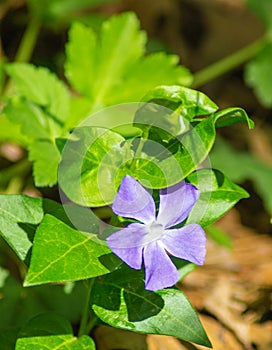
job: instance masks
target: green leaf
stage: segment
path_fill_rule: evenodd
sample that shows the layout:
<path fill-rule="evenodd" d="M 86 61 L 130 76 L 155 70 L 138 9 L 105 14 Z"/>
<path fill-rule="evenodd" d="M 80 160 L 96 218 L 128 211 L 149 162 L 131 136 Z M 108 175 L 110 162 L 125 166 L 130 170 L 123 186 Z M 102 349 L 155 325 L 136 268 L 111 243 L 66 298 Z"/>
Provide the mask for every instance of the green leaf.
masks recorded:
<path fill-rule="evenodd" d="M 0 338 L 1 350 L 14 350 L 15 348 L 16 341 L 19 330 L 19 328 L 11 328 L 7 329 L 4 329 L 0 330 Z"/>
<path fill-rule="evenodd" d="M 245 70 L 245 80 L 248 85 L 252 87 L 259 101 L 264 107 L 268 108 L 272 108 L 272 86 L 271 82 L 272 78 L 272 73 L 270 68 L 272 57 L 272 43 L 267 43 L 264 47 L 257 55 L 257 56 L 246 65 Z"/>
<path fill-rule="evenodd" d="M 27 145 L 27 139 L 26 135 L 21 132 L 21 130 L 20 126 L 13 123 L 4 115 L 0 115 L 0 140 L 3 141 L 10 141 L 23 146 Z"/>
<path fill-rule="evenodd" d="M 68 44 L 67 51 L 66 73 L 67 77 L 75 88 L 98 103 L 102 101 L 104 97 L 112 88 L 120 78 L 133 64 L 143 53 L 143 48 L 146 40 L 143 32 L 139 31 L 139 22 L 133 13 L 124 13 L 118 16 L 113 16 L 107 21 L 103 23 L 99 43 L 100 44 L 96 44 L 96 37 L 94 33 L 91 29 L 77 23 L 72 27 L 70 40 Z M 81 66 L 81 71 L 78 70 Z"/>
<path fill-rule="evenodd" d="M 164 150 L 159 151 L 160 145 L 153 143 L 148 143 L 147 151 L 138 162 L 137 167 L 134 172 L 135 177 L 148 187 L 157 188 L 161 188 L 170 186 L 176 183 L 186 177 L 196 169 L 208 155 L 214 143 L 216 135 L 215 127 L 222 121 L 222 126 L 243 121 L 247 121 L 251 126 L 251 122 L 244 111 L 236 108 L 223 110 L 210 116 L 200 120 L 196 126 L 186 133 L 178 137 L 179 144 L 173 144 L 174 149 L 177 149 L 173 156 L 167 156 L 167 152 L 171 151 L 171 146 Z M 150 149 L 154 157 L 150 156 Z"/>
<path fill-rule="evenodd" d="M 272 10 L 272 5 L 271 0 L 247 0 L 246 3 L 249 8 L 261 19 L 263 23 L 267 26 L 268 30 L 271 30 L 272 28 L 272 20 L 271 16 Z"/>
<path fill-rule="evenodd" d="M 26 259 L 31 248 L 37 225 L 42 221 L 44 214 L 48 213 L 62 221 L 71 227 L 86 231 L 87 232 L 98 233 L 99 225 L 97 217 L 88 209 L 74 205 L 65 205 L 63 206 L 58 203 L 48 199 L 34 198 L 24 195 L 0 195 L 0 233 L 5 240 L 11 247 L 21 260 L 23 260 L 27 263 Z"/>
<path fill-rule="evenodd" d="M 173 261 L 177 268 L 179 273 L 179 280 L 181 280 L 190 273 L 196 269 L 196 265 L 187 261 L 171 256 L 171 260 Z"/>
<path fill-rule="evenodd" d="M 115 176 L 119 166 L 121 166 L 125 156 L 125 150 L 121 148 L 120 144 L 124 141 L 123 137 L 116 133 L 105 129 L 100 128 L 80 127 L 75 130 L 73 134 L 73 139 L 77 139 L 80 141 L 68 141 L 62 153 L 62 159 L 59 170 L 59 184 L 67 196 L 75 202 L 82 205 L 95 207 L 111 203 L 115 195 Z"/>
<path fill-rule="evenodd" d="M 44 107 L 48 113 L 50 113 L 60 121 L 64 121 L 69 113 L 69 95 L 68 90 L 64 84 L 51 72 L 47 68 L 41 67 L 36 67 L 28 63 L 12 63 L 6 65 L 5 69 L 9 76 L 13 79 L 20 94 L 29 101 L 37 105 Z"/>
<path fill-rule="evenodd" d="M 100 227 L 100 223 L 98 217 L 88 208 L 83 207 L 72 204 L 64 204 L 63 206 L 58 203 L 48 199 L 43 199 L 43 207 L 44 213 L 49 214 L 55 217 L 69 226 L 77 229 L 80 231 L 88 232 L 98 234 Z"/>
<path fill-rule="evenodd" d="M 195 170 L 208 155 L 213 145 L 216 135 L 215 126 L 222 120 L 221 125 L 250 120 L 242 109 L 233 108 L 210 116 L 197 122 L 195 127 L 179 136 L 172 142 L 161 143 L 162 140 L 148 140 L 132 139 L 126 140 L 117 133 L 105 129 L 88 126 L 77 128 L 63 149 L 62 160 L 59 170 L 59 183 L 65 194 L 76 203 L 93 207 L 106 205 L 112 203 L 118 187 L 123 177 L 128 174 L 139 180 L 144 186 L 157 189 L 166 187 L 176 184 Z M 159 106 L 158 114 L 154 113 L 152 121 L 156 121 L 156 116 L 169 118 L 165 121 L 165 127 L 171 129 L 173 123 L 169 122 L 172 118 L 159 111 L 165 107 Z M 107 125 L 115 126 L 116 113 L 106 113 L 107 117 L 112 118 L 105 121 Z M 89 122 L 96 124 L 96 117 Z M 128 114 L 129 120 L 132 115 Z M 184 121 L 183 126 L 187 127 Z M 147 112 L 147 117 L 151 114 Z M 121 121 L 119 125 L 123 125 Z"/>
<path fill-rule="evenodd" d="M 200 197 L 190 213 L 186 223 L 197 223 L 204 227 L 216 221 L 235 205 L 240 199 L 249 197 L 248 193 L 244 189 L 233 183 L 218 170 L 210 169 L 202 169 L 191 174 L 187 179 L 190 182 L 200 190 Z"/>
<path fill-rule="evenodd" d="M 19 334 L 19 338 L 44 336 L 62 334 L 72 334 L 73 330 L 69 322 L 65 317 L 54 312 L 48 312 L 41 314 L 37 315 L 28 321 L 26 325 L 22 327 Z"/>
<path fill-rule="evenodd" d="M 96 71 L 96 55 L 95 55 L 97 40 L 95 33 L 90 29 L 83 24 L 76 21 L 72 26 L 69 32 L 69 40 L 66 46 L 66 52 L 67 60 L 65 66 L 65 73 L 67 78 L 74 88 L 79 92 L 86 96 L 92 98 L 93 94 L 93 81 L 95 77 Z"/>
<path fill-rule="evenodd" d="M 58 175 L 58 167 L 61 157 L 56 145 L 49 141 L 36 141 L 29 146 L 29 160 L 34 161 L 33 168 L 33 174 L 36 186 L 41 187 L 48 186 L 52 186 L 57 183 Z"/>
<path fill-rule="evenodd" d="M 124 84 L 120 84 L 113 90 L 111 95 L 108 100 L 110 104 L 120 101 L 120 96 L 122 96 L 122 100 L 128 102 L 135 102 L 150 90 L 159 85 L 164 84 L 180 84 L 189 85 L 192 81 L 192 77 L 188 69 L 182 66 L 178 66 L 179 57 L 175 55 L 168 55 L 163 52 L 158 52 L 142 58 L 134 64 L 124 77 Z M 125 89 L 123 88 L 125 83 Z"/>
<path fill-rule="evenodd" d="M 6 69 L 8 73 L 16 83 L 20 96 L 11 97 L 7 105 L 4 109 L 4 114 L 9 121 L 20 125 L 20 130 L 23 135 L 27 136 L 27 144 L 30 152 L 29 157 L 34 163 L 34 178 L 36 186 L 53 186 L 57 181 L 57 169 L 60 158 L 59 153 L 55 145 L 55 138 L 64 134 L 64 122 L 68 118 L 70 99 L 68 91 L 65 85 L 52 73 L 48 69 L 42 68 L 37 68 L 29 64 L 19 63 L 14 63 L 6 65 Z"/>
<path fill-rule="evenodd" d="M 41 221 L 43 216 L 42 203 L 42 199 L 38 198 L 33 198 L 23 195 L 0 195 L 0 232 L 2 236 L 7 242 L 19 257 L 21 260 L 25 260 L 28 253 L 32 245 L 31 241 L 34 237 L 36 226 Z"/>
<path fill-rule="evenodd" d="M 178 57 L 174 55 L 165 56 L 165 53 L 158 53 L 144 57 L 146 38 L 145 32 L 139 30 L 140 24 L 134 13 L 124 13 L 114 16 L 104 22 L 99 36 L 97 36 L 93 30 L 79 23 L 74 23 L 69 32 L 69 41 L 66 47 L 67 59 L 65 67 L 66 76 L 74 88 L 92 101 L 96 110 L 106 105 L 110 105 L 122 102 L 138 101 L 151 89 L 158 85 L 165 84 L 190 84 L 192 80 L 192 76 L 187 69 L 181 66 L 177 66 L 178 62 Z"/>
<path fill-rule="evenodd" d="M 9 276 L 5 282 L 5 284 L 0 290 L 2 298 L 0 304 L 0 312 L 1 316 L 0 321 L 0 329 L 3 328 L 21 327 L 25 325 L 26 321 L 39 314 L 52 310 L 57 313 L 62 315 L 74 324 L 78 324 L 81 316 L 86 294 L 86 289 L 82 282 L 77 282 L 69 293 L 66 292 L 67 285 L 55 284 L 31 287 L 27 288 L 22 287 L 21 282 L 11 276 Z"/>
<path fill-rule="evenodd" d="M 105 274 L 117 266 L 108 259 L 107 255 L 111 253 L 110 249 L 101 241 L 97 240 L 96 235 L 81 232 L 77 230 L 73 229 L 54 217 L 47 214 L 42 221 L 36 232 L 33 244 L 33 248 L 30 265 L 24 284 L 26 286 L 55 282 L 72 281 L 85 279 Z"/>
<path fill-rule="evenodd" d="M 215 242 L 219 245 L 229 249 L 231 249 L 233 245 L 232 242 L 232 240 L 227 233 L 215 225 L 210 225 L 205 228 L 205 230 L 208 236 Z"/>
<path fill-rule="evenodd" d="M 209 98 L 203 93 L 196 90 L 174 85 L 170 86 L 162 85 L 163 86 L 158 86 L 145 95 L 143 100 L 147 102 L 151 102 L 161 104 L 171 109 L 176 110 L 183 117 L 191 121 L 194 117 L 208 115 L 215 112 L 219 107 Z"/>
<path fill-rule="evenodd" d="M 41 350 L 56 349 L 79 350 L 95 350 L 95 344 L 91 338 L 85 335 L 77 338 L 72 335 L 56 335 L 54 336 L 49 336 L 26 338 L 21 338 L 17 340 L 15 350 L 34 350 L 38 349 Z"/>
<path fill-rule="evenodd" d="M 102 321 L 114 327 L 129 330 L 136 332 L 150 334 L 164 334 L 173 336 L 210 347 L 211 345 L 199 320 L 196 313 L 183 293 L 176 289 L 166 289 L 155 292 L 151 292 L 144 289 L 143 273 L 140 271 L 136 271 L 123 266 L 124 267 L 99 280 L 96 280 L 91 295 L 91 302 L 93 310 Z"/>
<path fill-rule="evenodd" d="M 210 157 L 213 167 L 219 168 L 233 181 L 241 183 L 246 180 L 252 180 L 256 191 L 261 197 L 267 210 L 271 214 L 272 212 L 272 187 L 271 183 L 272 171 L 272 167 L 264 163 L 260 160 L 247 152 L 243 152 L 236 150 L 223 140 L 218 138 Z"/>
<path fill-rule="evenodd" d="M 19 124 L 21 133 L 27 137 L 27 143 L 30 144 L 37 139 L 49 139 L 51 135 L 49 126 L 47 122 L 47 117 L 43 111 L 32 103 L 24 100 L 16 96 L 11 98 L 6 106 L 3 111 L 6 118 L 11 122 L 15 124 Z"/>
<path fill-rule="evenodd" d="M 253 129 L 254 127 L 254 123 L 252 119 L 250 119 L 244 109 L 237 107 L 230 107 L 216 113 L 215 113 L 214 117 L 216 121 L 216 127 L 223 127 L 227 126 L 241 122 L 246 122 L 248 125 L 249 129 Z"/>

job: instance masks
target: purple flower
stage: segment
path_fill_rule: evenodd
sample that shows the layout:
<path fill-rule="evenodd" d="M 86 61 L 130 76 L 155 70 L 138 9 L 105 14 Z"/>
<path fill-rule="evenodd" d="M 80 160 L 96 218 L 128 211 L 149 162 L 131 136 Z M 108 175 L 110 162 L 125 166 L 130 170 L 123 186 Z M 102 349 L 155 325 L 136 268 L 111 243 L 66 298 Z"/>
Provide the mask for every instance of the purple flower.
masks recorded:
<path fill-rule="evenodd" d="M 176 257 L 187 260 L 196 264 L 201 265 L 204 263 L 206 251 L 205 245 L 206 241 L 205 233 L 199 224 L 189 224 L 179 228 L 170 228 L 185 220 L 199 197 L 199 190 L 192 185 L 183 181 L 175 185 L 160 191 L 160 203 L 157 218 L 156 213 L 155 203 L 149 192 L 139 183 L 132 177 L 127 175 L 123 178 L 118 192 L 113 202 L 112 209 L 115 214 L 128 218 L 136 219 L 142 223 L 131 223 L 127 227 L 116 232 L 107 238 L 108 245 L 115 254 L 133 269 L 141 269 L 143 260 L 145 267 L 145 288 L 152 291 L 161 289 L 172 286 L 178 281 L 179 277 L 177 269 L 170 259 L 168 253 Z"/>

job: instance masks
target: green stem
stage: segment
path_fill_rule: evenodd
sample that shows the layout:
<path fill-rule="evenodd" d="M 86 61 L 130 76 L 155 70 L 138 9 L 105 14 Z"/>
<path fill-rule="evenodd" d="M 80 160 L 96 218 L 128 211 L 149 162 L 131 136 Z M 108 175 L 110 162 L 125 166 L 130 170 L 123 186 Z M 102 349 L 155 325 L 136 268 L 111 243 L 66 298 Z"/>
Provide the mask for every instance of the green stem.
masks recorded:
<path fill-rule="evenodd" d="M 256 55 L 262 48 L 267 41 L 267 37 L 265 36 L 243 48 L 236 52 L 216 62 L 194 74 L 194 81 L 191 87 L 193 88 L 197 88 L 204 85 L 209 82 L 238 67 L 252 58 L 256 56 Z"/>
<path fill-rule="evenodd" d="M 33 54 L 34 48 L 36 44 L 39 33 L 40 32 L 41 24 L 40 20 L 36 17 L 32 17 L 29 22 L 22 39 L 16 55 L 15 58 L 15 62 L 28 62 Z"/>
<path fill-rule="evenodd" d="M 137 149 L 135 153 L 135 155 L 130 166 L 130 170 L 133 171 L 136 169 L 138 158 L 142 157 L 141 156 L 141 153 L 145 142 L 148 138 L 149 130 L 147 130 L 143 131 L 143 132 L 139 142 Z"/>
<path fill-rule="evenodd" d="M 35 17 L 31 17 L 28 24 L 15 57 L 14 62 L 28 62 L 30 59 L 33 53 L 41 27 L 41 23 L 39 19 Z M 9 79 L 6 84 L 5 88 L 3 90 L 3 95 L 8 95 L 12 87 L 12 81 Z"/>
<path fill-rule="evenodd" d="M 86 334 L 90 334 L 91 331 L 96 324 L 98 319 L 98 317 L 93 313 L 92 317 L 89 323 L 87 324 L 86 329 Z"/>
<path fill-rule="evenodd" d="M 90 322 L 88 322 L 89 320 L 89 316 L 90 312 L 89 308 L 91 291 L 94 284 L 95 279 L 93 278 L 88 281 L 89 283 L 87 287 L 85 303 L 83 310 L 82 316 L 78 333 L 78 337 L 79 337 L 85 334 L 88 334 L 88 330 Z"/>

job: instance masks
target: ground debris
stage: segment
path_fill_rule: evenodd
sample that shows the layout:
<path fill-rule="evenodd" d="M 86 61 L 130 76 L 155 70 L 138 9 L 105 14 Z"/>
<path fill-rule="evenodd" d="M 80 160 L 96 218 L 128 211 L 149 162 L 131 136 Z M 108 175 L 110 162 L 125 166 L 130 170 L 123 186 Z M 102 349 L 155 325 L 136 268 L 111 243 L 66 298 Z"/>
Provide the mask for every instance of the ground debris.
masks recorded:
<path fill-rule="evenodd" d="M 219 246 L 209 240 L 206 265 L 195 270 L 184 279 L 180 286 L 192 303 L 200 313 L 203 324 L 216 350 L 221 349 L 243 349 L 247 350 L 254 349 L 267 350 L 272 349 L 272 323 L 271 319 L 272 283 L 272 240 L 271 236 L 260 234 L 241 225 L 237 211 L 233 210 L 219 221 L 218 225 L 233 238 L 233 249 L 229 250 Z M 204 348 L 196 346 L 197 350 Z"/>

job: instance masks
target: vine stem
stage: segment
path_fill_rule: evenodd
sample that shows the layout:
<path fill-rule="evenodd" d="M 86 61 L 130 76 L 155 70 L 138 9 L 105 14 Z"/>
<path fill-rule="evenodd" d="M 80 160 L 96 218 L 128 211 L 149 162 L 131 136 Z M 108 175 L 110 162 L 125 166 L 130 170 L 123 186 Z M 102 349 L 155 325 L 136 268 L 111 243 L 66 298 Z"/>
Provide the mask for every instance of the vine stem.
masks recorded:
<path fill-rule="evenodd" d="M 138 159 L 139 158 L 141 157 L 141 154 L 144 144 L 148 138 L 149 130 L 145 131 L 143 131 L 142 135 L 139 142 L 138 146 L 136 150 L 134 158 L 130 166 L 130 170 L 134 171 L 136 167 Z"/>
<path fill-rule="evenodd" d="M 78 333 L 78 337 L 79 337 L 85 334 L 88 334 L 89 324 L 90 324 L 92 320 L 89 323 L 89 312 L 90 314 L 89 308 L 91 291 L 94 284 L 95 279 L 93 278 L 88 281 L 89 283 L 87 287 L 85 303 L 83 309 L 80 325 Z"/>
<path fill-rule="evenodd" d="M 41 24 L 40 20 L 36 17 L 35 16 L 31 18 L 30 19 L 24 34 L 17 52 L 15 58 L 15 62 L 28 62 L 30 59 L 34 50 L 34 48 L 36 44 L 38 36 L 40 32 Z"/>
<path fill-rule="evenodd" d="M 28 62 L 33 54 L 34 48 L 36 44 L 38 36 L 40 32 L 41 25 L 41 21 L 36 17 L 31 17 L 28 24 L 21 41 L 15 57 L 13 62 Z M 10 79 L 9 79 L 6 84 L 5 88 L 3 90 L 3 95 L 8 95 L 12 87 L 12 83 Z"/>
<path fill-rule="evenodd" d="M 193 83 L 191 87 L 194 88 L 198 88 L 232 70 L 237 67 L 246 62 L 257 55 L 257 54 L 262 48 L 267 41 L 267 37 L 264 36 L 259 39 L 245 47 L 226 57 L 218 61 L 199 71 L 194 74 L 194 79 Z"/>

